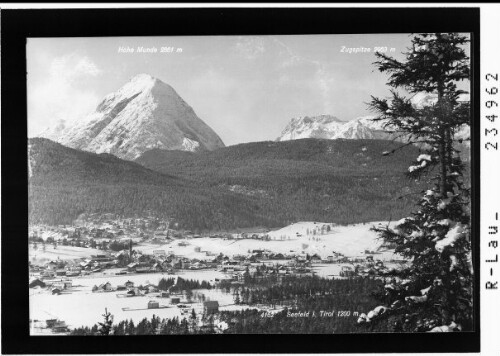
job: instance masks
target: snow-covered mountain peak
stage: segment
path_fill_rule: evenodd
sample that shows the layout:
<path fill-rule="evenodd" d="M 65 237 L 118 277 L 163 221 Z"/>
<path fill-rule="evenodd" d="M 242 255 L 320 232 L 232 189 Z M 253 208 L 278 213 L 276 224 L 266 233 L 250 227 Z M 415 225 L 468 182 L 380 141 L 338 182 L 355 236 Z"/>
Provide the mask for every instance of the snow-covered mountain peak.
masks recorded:
<path fill-rule="evenodd" d="M 331 115 L 320 115 L 318 116 L 307 116 L 292 118 L 291 120 L 280 136 L 277 140 L 281 141 L 312 137 L 315 138 L 329 138 L 331 131 L 336 129 L 345 123 L 336 117 Z"/>
<path fill-rule="evenodd" d="M 292 118 L 292 121 L 299 122 L 312 123 L 316 123 L 327 124 L 333 122 L 343 122 L 336 117 L 331 115 L 319 115 L 317 116 L 306 116 L 294 118 Z"/>
<path fill-rule="evenodd" d="M 134 76 L 130 79 L 129 83 L 149 83 L 157 81 L 158 79 L 146 73 L 142 73 Z"/>
<path fill-rule="evenodd" d="M 50 138 L 70 147 L 98 153 L 111 153 L 121 158 L 133 160 L 146 151 L 155 148 L 174 150 L 185 150 L 192 151 L 216 149 L 225 146 L 215 132 L 199 118 L 194 111 L 179 95 L 171 86 L 147 74 L 140 74 L 132 78 L 123 86 L 115 92 L 106 95 L 93 113 L 89 114 L 86 118 L 63 130 L 48 132 L 43 136 Z"/>
<path fill-rule="evenodd" d="M 140 74 L 131 78 L 118 92 L 123 95 L 134 95 L 137 93 L 155 92 L 155 94 L 161 94 L 169 96 L 178 95 L 175 90 L 171 86 L 156 78 L 148 74 Z"/>
<path fill-rule="evenodd" d="M 133 77 L 123 86 L 118 90 L 105 96 L 101 103 L 97 106 L 97 111 L 103 112 L 107 110 L 107 108 L 115 102 L 134 98 L 140 95 L 145 96 L 152 95 L 153 90 L 169 95 L 177 94 L 172 87 L 158 79 L 148 74 L 140 74 Z"/>
<path fill-rule="evenodd" d="M 159 80 L 147 74 L 140 74 L 133 77 L 117 92 L 126 93 L 143 92 L 152 89 L 155 84 L 160 82 Z"/>
<path fill-rule="evenodd" d="M 283 141 L 307 138 L 330 139 L 380 139 L 402 141 L 407 141 L 408 137 L 396 132 L 391 132 L 391 127 L 386 126 L 388 120 L 381 120 L 373 121 L 378 116 L 374 115 L 359 117 L 349 121 L 342 121 L 331 115 L 322 115 L 315 117 L 300 117 L 291 119 L 290 121 L 276 141 Z M 437 95 L 432 93 L 418 93 L 410 98 L 410 103 L 418 109 L 428 106 L 433 105 L 437 102 Z M 455 134 L 455 138 L 464 140 L 463 144 L 457 142 L 457 149 L 468 153 L 469 149 L 470 127 L 464 124 Z M 468 94 L 461 94 L 458 99 L 459 102 L 467 102 L 471 99 Z M 466 159 L 468 155 L 463 155 Z"/>
<path fill-rule="evenodd" d="M 381 124 L 371 121 L 375 116 L 369 116 L 361 117 L 357 119 L 349 121 L 343 121 L 334 116 L 328 115 L 320 115 L 322 116 L 310 117 L 306 116 L 292 119 L 278 138 L 277 141 L 281 141 L 305 138 L 336 139 L 339 138 L 358 139 L 375 138 L 380 138 L 377 132 L 381 130 Z"/>
<path fill-rule="evenodd" d="M 331 115 L 321 115 L 312 117 L 305 116 L 291 119 L 291 120 L 277 139 L 277 141 L 291 140 L 305 138 L 334 139 L 398 139 L 399 135 L 389 132 L 391 128 L 385 127 L 386 121 L 373 121 L 376 115 L 359 117 L 349 121 L 343 121 Z M 437 102 L 437 94 L 421 92 L 413 95 L 410 99 L 411 104 L 418 109 L 433 105 Z M 459 102 L 467 102 L 471 99 L 468 94 L 461 94 L 458 99 Z M 467 131 L 465 127 L 460 133 Z M 403 138 L 399 136 L 399 141 Z"/>

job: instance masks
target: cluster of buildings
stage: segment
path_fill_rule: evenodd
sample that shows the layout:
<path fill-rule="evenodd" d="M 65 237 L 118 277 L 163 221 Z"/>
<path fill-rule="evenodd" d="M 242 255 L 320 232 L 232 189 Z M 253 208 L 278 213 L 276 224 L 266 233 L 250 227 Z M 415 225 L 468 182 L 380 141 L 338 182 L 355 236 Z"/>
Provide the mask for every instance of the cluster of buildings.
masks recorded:
<path fill-rule="evenodd" d="M 54 241 L 59 244 L 82 247 L 105 249 L 111 241 L 121 241 L 141 239 L 166 239 L 171 235 L 182 235 L 182 233 L 169 229 L 170 221 L 161 219 L 155 217 L 133 218 L 121 218 L 113 214 L 89 214 L 77 220 L 74 225 L 60 225 L 56 226 L 38 225 L 29 227 L 29 237 L 30 241 L 38 242 L 47 241 L 51 243 Z"/>
<path fill-rule="evenodd" d="M 32 277 L 29 281 L 29 288 L 46 288 L 54 295 L 59 295 L 64 292 L 70 290 L 73 286 L 72 281 L 68 279 L 55 279 L 45 280 L 36 277 Z"/>
<path fill-rule="evenodd" d="M 119 261 L 111 254 L 100 254 L 98 255 L 93 255 L 89 258 L 84 258 L 77 260 L 62 260 L 60 259 L 48 261 L 40 265 L 33 264 L 29 261 L 29 268 L 31 276 L 37 276 L 43 279 L 50 279 L 56 277 L 74 277 L 99 272 L 106 268 L 116 267 Z"/>
<path fill-rule="evenodd" d="M 49 316 L 46 320 L 42 321 L 38 320 L 30 320 L 30 328 L 34 331 L 41 335 L 45 334 L 49 335 L 60 334 L 68 334 L 70 330 L 68 326 L 65 322 L 53 317 Z"/>

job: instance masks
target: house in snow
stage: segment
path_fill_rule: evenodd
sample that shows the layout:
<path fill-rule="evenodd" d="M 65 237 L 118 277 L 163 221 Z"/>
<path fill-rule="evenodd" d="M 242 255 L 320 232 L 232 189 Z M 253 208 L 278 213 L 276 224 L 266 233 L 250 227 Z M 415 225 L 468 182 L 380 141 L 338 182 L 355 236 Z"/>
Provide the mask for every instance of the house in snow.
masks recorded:
<path fill-rule="evenodd" d="M 143 265 L 141 266 L 137 266 L 136 268 L 136 272 L 139 273 L 146 273 L 151 272 L 151 267 L 147 265 Z"/>
<path fill-rule="evenodd" d="M 310 260 L 315 263 L 317 263 L 321 262 L 321 257 L 317 254 L 315 254 L 311 256 Z"/>
<path fill-rule="evenodd" d="M 145 287 L 148 293 L 153 293 L 158 291 L 158 289 L 155 285 L 151 284 L 147 284 Z"/>
<path fill-rule="evenodd" d="M 65 276 L 66 274 L 66 269 L 57 269 L 56 272 L 56 276 Z"/>
<path fill-rule="evenodd" d="M 60 332 L 68 332 L 69 330 L 69 329 L 65 322 L 57 320 L 53 325 L 51 329 L 52 329 L 52 331 L 57 333 Z"/>
<path fill-rule="evenodd" d="M 62 283 L 64 289 L 68 289 L 72 288 L 72 281 L 70 280 L 66 280 L 62 282 Z"/>
<path fill-rule="evenodd" d="M 46 286 L 46 284 L 42 281 L 40 279 L 36 278 L 37 279 L 32 279 L 29 283 L 29 288 L 39 287 L 43 287 L 42 288 Z"/>
<path fill-rule="evenodd" d="M 208 315 L 209 314 L 217 313 L 219 310 L 219 305 L 218 301 L 205 301 L 203 304 L 203 306 L 204 314 Z"/>
<path fill-rule="evenodd" d="M 55 271 L 57 268 L 57 264 L 58 266 L 57 262 L 53 261 L 48 262 L 45 266 L 46 270 Z"/>
<path fill-rule="evenodd" d="M 133 263 L 135 262 L 131 263 L 127 265 L 127 269 L 132 272 L 135 272 L 136 270 L 136 266 L 137 268 L 138 263 Z"/>
<path fill-rule="evenodd" d="M 129 280 L 126 282 L 124 283 L 126 284 L 124 284 L 127 289 L 129 288 L 133 288 L 134 286 L 134 282 L 133 282 Z"/>
<path fill-rule="evenodd" d="M 152 300 L 148 302 L 148 309 L 155 309 L 159 308 L 159 303 L 158 301 L 154 301 Z"/>
<path fill-rule="evenodd" d="M 166 251 L 164 250 L 153 250 L 153 255 L 158 258 L 159 257 L 166 257 Z"/>
<path fill-rule="evenodd" d="M 41 275 L 42 278 L 53 278 L 55 276 L 55 272 L 51 271 L 43 271 Z"/>
<path fill-rule="evenodd" d="M 100 285 L 99 285 L 98 289 L 102 291 L 112 291 L 112 286 L 110 282 L 105 282 L 107 283 L 104 283 Z"/>

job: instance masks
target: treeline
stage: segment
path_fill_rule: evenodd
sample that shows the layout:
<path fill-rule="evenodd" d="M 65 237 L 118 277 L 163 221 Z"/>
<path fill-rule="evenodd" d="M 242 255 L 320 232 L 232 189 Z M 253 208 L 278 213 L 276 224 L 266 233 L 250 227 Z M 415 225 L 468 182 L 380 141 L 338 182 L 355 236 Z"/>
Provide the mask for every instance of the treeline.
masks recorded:
<path fill-rule="evenodd" d="M 326 279 L 314 276 L 312 277 L 287 277 L 282 282 L 276 283 L 270 283 L 265 280 L 261 282 L 255 281 L 247 288 L 243 287 L 233 292 L 237 304 L 264 304 L 273 306 L 280 305 L 292 305 L 301 310 L 316 311 L 342 307 L 351 310 L 360 306 L 369 304 L 373 299 L 371 293 L 383 284 L 380 280 L 372 278 L 334 279 Z"/>
<path fill-rule="evenodd" d="M 256 309 L 247 309 L 240 311 L 227 312 L 225 311 L 221 312 L 220 317 L 229 323 L 229 327 L 222 333 L 227 334 L 340 334 L 374 332 L 394 332 L 401 331 L 398 327 L 387 323 L 372 328 L 365 325 L 363 326 L 357 324 L 357 320 L 358 316 L 351 311 L 347 310 L 336 310 L 317 313 L 300 311 L 302 315 L 297 316 L 298 310 L 286 308 L 282 311 L 274 314 L 271 317 Z M 308 313 L 306 317 L 304 313 Z"/>
<path fill-rule="evenodd" d="M 252 333 L 272 334 L 343 333 L 398 331 L 398 326 L 392 319 L 374 326 L 361 326 L 356 322 L 360 314 L 365 313 L 379 305 L 372 291 L 382 289 L 383 282 L 374 278 L 330 279 L 315 277 L 290 277 L 279 284 L 267 279 L 253 283 L 251 287 L 246 286 L 233 289 L 241 300 L 239 304 L 248 304 L 250 309 L 238 311 L 221 311 L 214 316 L 202 315 L 203 327 L 197 321 L 199 317 L 192 311 L 189 317 L 182 319 L 177 318 L 160 320 L 160 318 L 144 319 L 136 325 L 131 321 L 124 321 L 112 326 L 113 334 L 118 335 L 186 334 L 213 333 L 241 334 Z M 97 335 L 100 326 L 96 325 L 91 328 L 80 328 L 73 330 L 72 335 Z M 279 306 L 284 309 L 278 312 L 271 309 L 264 311 L 251 308 L 256 304 L 269 306 Z M 174 282 L 171 278 L 164 280 L 163 284 L 171 286 Z"/>
<path fill-rule="evenodd" d="M 206 281 L 190 280 L 186 280 L 180 277 L 177 277 L 177 284 L 176 282 L 176 278 L 163 278 L 159 280 L 158 287 L 159 290 L 169 290 L 173 292 L 179 291 L 187 291 L 197 289 L 211 289 L 212 285 Z"/>
<path fill-rule="evenodd" d="M 361 326 L 356 323 L 357 316 L 339 316 L 335 312 L 333 316 L 316 314 L 306 317 L 293 317 L 288 314 L 297 312 L 286 307 L 283 311 L 276 313 L 271 316 L 265 316 L 262 311 L 255 309 L 248 309 L 240 311 L 223 311 L 219 313 L 219 319 L 228 325 L 222 329 L 216 325 L 213 318 L 207 317 L 203 318 L 205 326 L 200 327 L 192 313 L 188 318 L 161 318 L 154 316 L 150 319 L 145 318 L 136 324 L 131 320 L 121 321 L 111 327 L 110 335 L 185 335 L 222 333 L 227 334 L 330 334 L 334 333 L 339 334 L 374 332 L 395 332 L 402 331 L 397 324 L 389 322 L 372 327 Z M 81 327 L 73 329 L 69 334 L 75 336 L 82 336 L 101 335 L 99 325 L 95 324 L 91 327 Z"/>
<path fill-rule="evenodd" d="M 215 326 L 209 319 L 205 319 L 207 326 L 202 328 L 197 326 L 196 317 L 192 315 L 188 318 L 181 318 L 176 317 L 169 319 L 164 318 L 162 319 L 154 315 L 149 319 L 145 318 L 136 324 L 131 320 L 122 321 L 112 326 L 109 335 L 172 335 L 195 334 L 215 334 Z M 96 324 L 91 327 L 81 327 L 71 330 L 70 335 L 75 336 L 87 336 L 102 335 L 99 325 Z"/>
<path fill-rule="evenodd" d="M 361 313 L 365 313 L 379 305 L 373 291 L 381 289 L 383 285 L 382 281 L 373 278 L 327 279 L 314 276 L 312 277 L 289 277 L 278 283 L 274 277 L 263 279 L 252 279 L 242 287 L 233 290 L 235 304 L 258 305 L 264 304 L 273 307 L 286 307 L 284 311 L 272 315 L 272 317 L 254 309 L 250 309 L 237 312 L 220 312 L 220 319 L 227 322 L 230 326 L 224 333 L 344 333 L 374 331 L 392 331 L 394 326 L 389 323 L 377 326 L 377 330 L 358 326 L 357 319 Z"/>

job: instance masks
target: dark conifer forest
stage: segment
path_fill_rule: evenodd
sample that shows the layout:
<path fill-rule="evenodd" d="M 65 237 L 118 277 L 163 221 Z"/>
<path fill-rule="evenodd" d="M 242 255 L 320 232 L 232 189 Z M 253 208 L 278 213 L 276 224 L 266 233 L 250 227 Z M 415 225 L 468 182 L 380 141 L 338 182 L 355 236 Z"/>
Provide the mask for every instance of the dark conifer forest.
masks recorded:
<path fill-rule="evenodd" d="M 341 224 L 397 219 L 411 211 L 413 196 L 421 191 L 422 183 L 417 184 L 404 176 L 405 165 L 418 151 L 418 147 L 409 147 L 388 158 L 381 153 L 399 147 L 399 143 L 381 140 L 329 140 L 307 139 L 283 142 L 262 142 L 243 144 L 205 152 L 195 153 L 153 150 L 146 153 L 135 162 L 125 161 L 108 154 L 97 154 L 75 150 L 42 138 L 29 139 L 31 173 L 29 189 L 29 211 L 30 223 L 69 224 L 83 213 L 113 213 L 128 217 L 149 214 L 172 219 L 180 226 L 202 232 L 254 226 L 279 227 L 301 220 L 334 222 Z"/>

